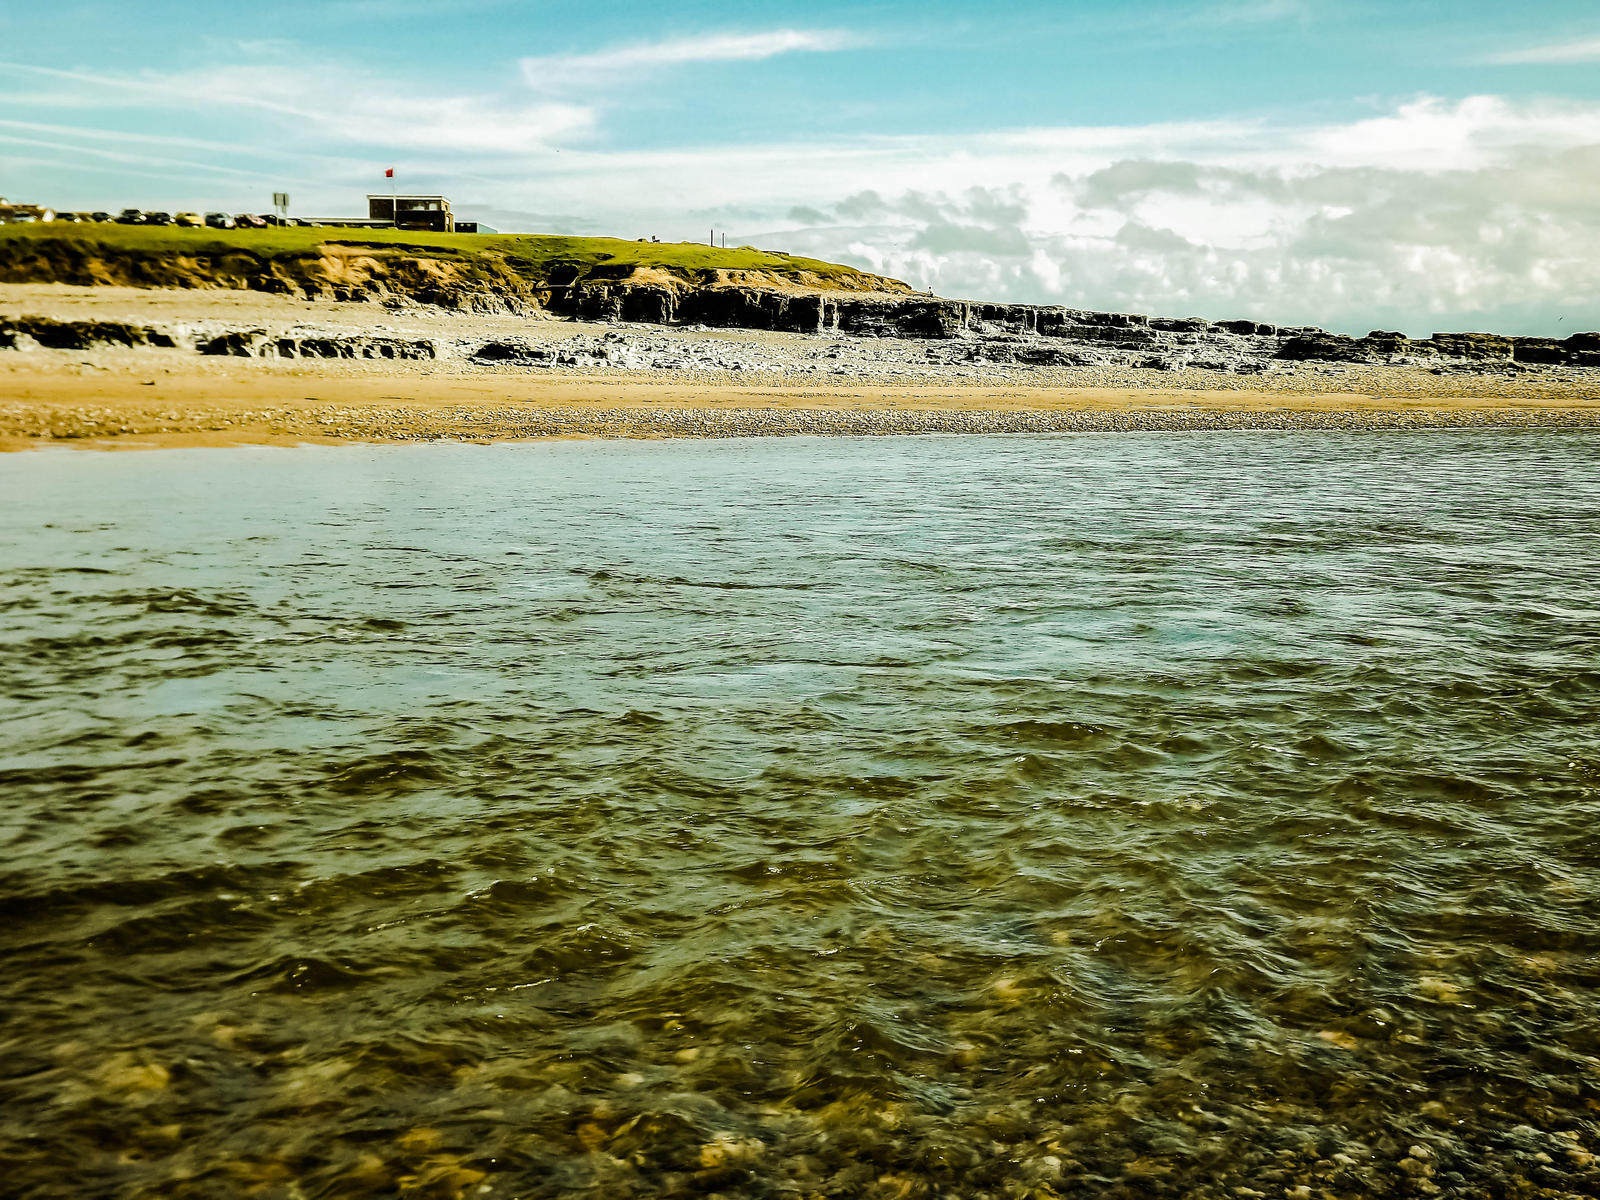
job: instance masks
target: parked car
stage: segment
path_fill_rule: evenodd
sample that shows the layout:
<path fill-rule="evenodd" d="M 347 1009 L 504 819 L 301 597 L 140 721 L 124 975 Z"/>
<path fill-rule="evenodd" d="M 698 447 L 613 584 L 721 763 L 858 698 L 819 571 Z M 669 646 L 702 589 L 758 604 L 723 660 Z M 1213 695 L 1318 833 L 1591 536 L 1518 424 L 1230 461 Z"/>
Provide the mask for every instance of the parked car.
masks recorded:
<path fill-rule="evenodd" d="M 93 222 L 100 223 L 112 222 L 113 218 L 110 213 L 102 211 L 97 211 L 90 214 L 88 219 Z"/>
<path fill-rule="evenodd" d="M 266 223 L 261 217 L 251 214 L 238 214 L 233 218 L 235 227 L 240 228 L 264 228 Z"/>
<path fill-rule="evenodd" d="M 203 219 L 198 213 L 190 212 L 180 212 L 174 216 L 174 222 L 177 226 L 189 228 L 198 228 L 203 227 L 204 223 Z"/>
<path fill-rule="evenodd" d="M 144 223 L 145 215 L 142 211 L 136 208 L 125 208 L 116 219 L 116 223 L 134 225 Z"/>
<path fill-rule="evenodd" d="M 143 224 L 154 226 L 171 226 L 174 222 L 172 215 L 162 211 L 155 211 L 144 214 Z"/>
<path fill-rule="evenodd" d="M 223 212 L 211 212 L 204 215 L 204 223 L 207 227 L 219 229 L 230 229 L 235 227 L 236 223 L 234 218 Z"/>

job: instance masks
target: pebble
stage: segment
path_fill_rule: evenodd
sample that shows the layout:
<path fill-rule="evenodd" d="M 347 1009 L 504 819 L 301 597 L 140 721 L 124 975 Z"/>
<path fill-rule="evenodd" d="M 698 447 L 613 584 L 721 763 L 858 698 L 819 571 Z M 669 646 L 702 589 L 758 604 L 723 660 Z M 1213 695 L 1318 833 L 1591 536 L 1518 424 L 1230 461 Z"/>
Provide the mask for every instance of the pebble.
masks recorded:
<path fill-rule="evenodd" d="M 100 1085 L 106 1092 L 127 1097 L 146 1092 L 158 1091 L 167 1088 L 171 1078 L 171 1071 L 161 1064 L 142 1061 L 129 1052 L 115 1055 L 103 1064 L 97 1074 Z"/>
<path fill-rule="evenodd" d="M 382 410 L 353 405 L 336 410 L 277 408 L 227 415 L 198 410 L 183 419 L 145 419 L 143 414 L 67 414 L 0 405 L 0 437 L 75 440 L 181 432 L 235 432 L 244 441 L 254 436 L 339 438 L 352 441 L 449 440 L 481 441 L 572 436 L 640 438 L 700 438 L 847 435 L 852 436 L 1235 430 L 1352 430 L 1600 427 L 1600 410 L 1550 409 L 1304 412 L 1254 409 L 1168 411 L 1160 410 L 895 410 L 763 408 L 621 408 L 519 407 Z M 1463 1004 L 1461 989 L 1432 976 L 1418 982 L 1418 993 L 1438 1003 Z"/>

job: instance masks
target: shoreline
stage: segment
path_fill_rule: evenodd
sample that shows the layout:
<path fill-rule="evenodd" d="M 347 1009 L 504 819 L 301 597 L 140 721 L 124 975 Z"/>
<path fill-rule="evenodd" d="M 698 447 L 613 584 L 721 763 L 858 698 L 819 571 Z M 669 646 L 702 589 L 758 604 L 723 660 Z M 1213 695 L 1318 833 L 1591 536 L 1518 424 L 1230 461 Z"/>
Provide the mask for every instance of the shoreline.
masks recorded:
<path fill-rule="evenodd" d="M 1069 392 L 1053 408 L 896 408 L 698 405 L 684 408 L 662 403 L 649 406 L 486 405 L 378 406 L 336 402 L 295 406 L 175 409 L 165 401 L 162 408 L 97 406 L 57 415 L 35 408 L 21 416 L 0 405 L 0 452 L 58 449 L 116 450 L 323 444 L 491 443 L 576 438 L 640 440 L 814 436 L 988 436 L 1068 433 L 1278 431 L 1400 432 L 1482 430 L 1600 430 L 1600 411 L 1590 408 L 1466 405 L 1451 407 L 1338 405 L 1145 407 L 1139 394 L 1077 405 Z M 1276 396 L 1274 400 L 1319 399 Z"/>
<path fill-rule="evenodd" d="M 488 316 L 224 293 L 0 285 L 0 318 L 31 315 L 83 324 L 108 320 L 144 322 L 173 335 L 168 345 L 0 349 L 0 450 L 453 441 L 484 442 L 571 437 L 630 438 L 1318 429 L 1600 428 L 1600 368 L 1440 371 L 1418 366 L 1294 364 L 1246 374 L 1191 369 L 1157 371 L 1121 366 L 953 365 L 924 342 Z M 274 336 L 314 330 L 321 345 L 340 349 L 375 339 L 426 338 L 437 352 L 421 360 L 200 353 L 196 341 L 245 322 Z M 491 362 L 472 352 L 485 338 L 515 337 L 544 361 Z"/>

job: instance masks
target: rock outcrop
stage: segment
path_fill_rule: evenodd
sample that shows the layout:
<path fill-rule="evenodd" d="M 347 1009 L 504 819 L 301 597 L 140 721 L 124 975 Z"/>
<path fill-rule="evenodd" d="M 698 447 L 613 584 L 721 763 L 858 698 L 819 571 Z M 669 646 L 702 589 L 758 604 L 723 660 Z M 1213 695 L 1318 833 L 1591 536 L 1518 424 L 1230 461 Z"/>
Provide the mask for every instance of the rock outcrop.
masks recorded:
<path fill-rule="evenodd" d="M 1289 337 L 1279 349 L 1277 357 L 1288 360 L 1316 360 L 1367 363 L 1386 363 L 1445 359 L 1484 364 L 1600 366 L 1600 334 L 1575 334 L 1563 340 L 1538 337 L 1511 337 L 1480 333 L 1437 333 L 1425 340 L 1412 340 L 1399 333 L 1375 331 L 1360 339 L 1318 331 Z"/>
<path fill-rule="evenodd" d="M 195 346 L 200 354 L 277 358 L 364 359 L 388 359 L 423 360 L 437 357 L 437 347 L 431 340 L 406 338 L 377 334 L 332 334 L 297 330 L 282 334 L 273 334 L 264 329 L 253 328 L 227 331 L 201 341 Z"/>
<path fill-rule="evenodd" d="M 50 349 L 87 350 L 106 348 L 150 346 L 170 348 L 182 345 L 182 334 L 165 328 L 139 325 L 127 322 L 100 320 L 66 321 L 46 317 L 25 315 L 17 318 L 0 318 L 0 348 L 20 349 L 32 345 Z"/>
<path fill-rule="evenodd" d="M 619 321 L 943 341 L 965 340 L 978 344 L 968 357 L 997 362 L 1072 363 L 1105 351 L 1141 352 L 1153 368 L 1214 365 L 1229 370 L 1248 360 L 1257 370 L 1273 360 L 1391 364 L 1449 362 L 1458 364 L 1600 366 L 1600 334 L 1577 334 L 1563 340 L 1475 333 L 1439 333 L 1420 341 L 1392 331 L 1373 331 L 1361 339 L 1309 327 L 1283 327 L 1251 320 L 1210 321 L 1199 317 L 1176 318 L 1090 311 L 1057 306 L 979 303 L 923 296 L 796 293 L 747 287 L 685 289 L 614 281 L 582 284 L 550 296 L 550 310 L 584 320 Z M 1082 350 L 1063 350 L 1060 343 L 1076 343 Z"/>
<path fill-rule="evenodd" d="M 1199 317 L 1165 318 L 1048 306 L 983 304 L 916 295 L 802 292 L 738 285 L 687 289 L 662 282 L 578 282 L 550 299 L 550 308 L 587 321 L 701 328 L 744 329 L 921 343 L 933 365 L 994 364 L 1034 367 L 1116 366 L 1165 371 L 1191 369 L 1252 375 L 1295 363 L 1426 366 L 1435 371 L 1516 371 L 1554 367 L 1600 368 L 1600 333 L 1579 333 L 1563 339 L 1441 332 L 1423 340 L 1379 330 L 1357 338 L 1308 327 L 1283 327 L 1247 320 L 1213 322 Z M 0 349 L 180 348 L 222 357 L 424 360 L 451 354 L 489 363 L 538 367 L 599 367 L 735 371 L 763 369 L 759 354 L 751 356 L 710 339 L 704 348 L 682 340 L 670 348 L 650 347 L 614 336 L 527 340 L 516 338 L 443 346 L 434 339 L 300 326 L 287 329 L 227 328 L 214 324 L 148 325 L 108 320 L 60 320 L 39 316 L 0 318 Z"/>

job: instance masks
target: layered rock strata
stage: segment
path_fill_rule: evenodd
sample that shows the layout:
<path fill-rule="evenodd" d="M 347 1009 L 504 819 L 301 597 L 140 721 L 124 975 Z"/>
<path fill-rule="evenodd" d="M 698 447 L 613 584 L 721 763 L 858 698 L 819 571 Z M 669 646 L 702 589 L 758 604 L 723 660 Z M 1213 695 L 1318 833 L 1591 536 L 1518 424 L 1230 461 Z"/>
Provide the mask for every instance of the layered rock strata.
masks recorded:
<path fill-rule="evenodd" d="M 27 315 L 15 318 L 0 318 L 0 349 L 37 348 L 80 351 L 148 347 L 188 350 L 208 355 L 268 358 L 370 359 L 428 360 L 438 356 L 438 346 L 433 340 L 346 331 L 303 328 L 274 333 L 260 327 L 219 329 L 210 326 L 152 325 L 106 320 L 65 320 Z"/>
<path fill-rule="evenodd" d="M 238 356 L 242 357 L 419 360 L 437 358 L 437 345 L 431 340 L 375 334 L 329 333 L 295 331 L 285 334 L 273 334 L 264 329 L 253 328 L 228 331 L 199 341 L 195 347 L 200 354 Z"/>
<path fill-rule="evenodd" d="M 1579 333 L 1562 340 L 1477 333 L 1439 333 L 1420 341 L 1395 332 L 1375 331 L 1360 339 L 1311 327 L 1284 327 L 1248 320 L 1211 321 L 1200 317 L 1170 318 L 1035 305 L 978 303 L 927 296 L 884 296 L 783 292 L 749 288 L 720 288 L 683 291 L 666 286 L 624 283 L 587 283 L 549 296 L 550 310 L 583 319 L 930 340 L 968 340 L 980 346 L 976 358 L 1024 364 L 1073 365 L 1106 350 L 1140 354 L 1153 369 L 1216 364 L 1230 370 L 1238 359 L 1390 363 L 1442 361 L 1541 365 L 1600 366 L 1600 333 Z"/>

